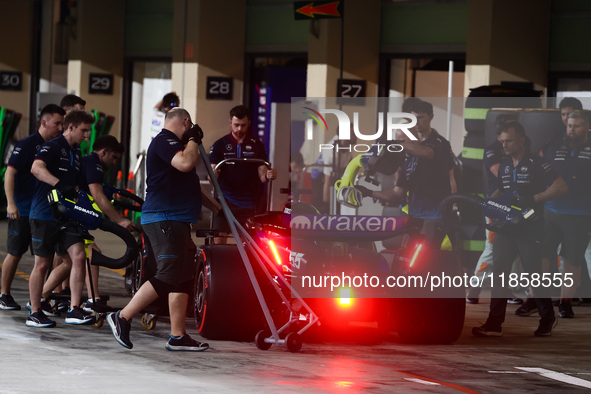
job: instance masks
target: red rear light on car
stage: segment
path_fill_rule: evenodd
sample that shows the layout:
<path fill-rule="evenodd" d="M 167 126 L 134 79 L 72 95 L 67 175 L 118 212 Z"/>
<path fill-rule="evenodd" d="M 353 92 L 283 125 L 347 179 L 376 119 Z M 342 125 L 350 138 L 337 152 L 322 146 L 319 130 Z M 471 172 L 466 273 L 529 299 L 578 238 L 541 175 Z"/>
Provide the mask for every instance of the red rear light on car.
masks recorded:
<path fill-rule="evenodd" d="M 352 302 L 351 297 L 351 293 L 350 289 L 346 288 L 342 288 L 340 289 L 339 290 L 339 296 L 338 301 L 339 305 L 343 307 L 347 307 L 351 305 Z"/>
<path fill-rule="evenodd" d="M 422 248 L 422 244 L 418 244 L 416 248 L 415 252 L 411 260 L 409 267 L 413 267 L 414 264 L 417 259 Z"/>
<path fill-rule="evenodd" d="M 271 240 L 269 240 L 268 243 L 271 250 L 275 258 L 278 265 L 282 265 L 282 263 L 278 252 L 275 243 Z"/>

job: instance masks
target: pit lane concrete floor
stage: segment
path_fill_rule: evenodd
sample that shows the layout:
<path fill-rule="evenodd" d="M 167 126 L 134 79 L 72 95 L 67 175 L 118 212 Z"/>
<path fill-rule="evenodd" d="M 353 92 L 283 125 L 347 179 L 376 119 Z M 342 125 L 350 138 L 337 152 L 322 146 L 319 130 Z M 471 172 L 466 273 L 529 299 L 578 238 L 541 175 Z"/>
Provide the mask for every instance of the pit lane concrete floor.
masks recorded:
<path fill-rule="evenodd" d="M 0 393 L 104 393 L 256 392 L 289 393 L 371 392 L 486 393 L 580 393 L 591 390 L 591 365 L 589 333 L 591 326 L 591 307 L 575 307 L 576 319 L 561 319 L 553 337 L 535 339 L 533 332 L 537 325 L 537 317 L 522 318 L 512 315 L 517 306 L 509 306 L 504 338 L 476 338 L 470 335 L 470 328 L 485 321 L 488 304 L 468 305 L 465 329 L 459 341 L 452 345 L 432 346 L 402 344 L 395 333 L 380 337 L 374 327 L 359 329 L 350 339 L 331 342 L 304 343 L 301 353 L 293 354 L 275 346 L 266 352 L 258 350 L 253 343 L 210 341 L 211 349 L 202 353 L 166 351 L 164 347 L 168 337 L 169 323 L 163 318 L 151 332 L 141 326 L 139 316 L 133 321 L 131 337 L 135 347 L 128 351 L 115 341 L 107 324 L 100 329 L 65 325 L 63 318 L 56 318 L 57 328 L 37 329 L 25 327 L 26 311 L 0 311 Z M 111 306 L 124 306 L 128 300 L 121 274 L 102 268 L 101 277 L 102 292 L 111 295 Z M 13 287 L 13 296 L 23 307 L 28 299 L 28 284 L 26 277 L 32 268 L 33 258 L 27 254 L 21 263 Z M 119 256 L 124 250 L 115 237 L 99 231 L 96 235 L 98 244 L 108 256 Z M 188 333 L 199 339 L 193 321 L 187 320 Z M 6 240 L 6 220 L 0 223 L 0 239 Z M 3 240 L 0 249 L 0 258 L 4 259 L 6 248 Z"/>

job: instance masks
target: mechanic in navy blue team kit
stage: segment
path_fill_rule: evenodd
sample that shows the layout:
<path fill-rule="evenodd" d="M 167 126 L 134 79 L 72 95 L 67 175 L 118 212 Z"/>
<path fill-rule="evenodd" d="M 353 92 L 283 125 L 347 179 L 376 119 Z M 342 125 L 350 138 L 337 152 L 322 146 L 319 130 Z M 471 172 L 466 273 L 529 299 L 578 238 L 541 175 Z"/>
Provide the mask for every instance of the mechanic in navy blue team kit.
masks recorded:
<path fill-rule="evenodd" d="M 54 251 L 61 255 L 68 254 L 72 262 L 70 278 L 71 284 L 71 307 L 64 321 L 68 324 L 91 324 L 95 319 L 80 308 L 85 275 L 84 232 L 82 228 L 71 224 L 64 227 L 53 218 L 47 195 L 53 188 L 61 191 L 64 197 L 74 201 L 78 197 L 75 187 L 78 183 L 81 164 L 80 143 L 86 139 L 94 121 L 94 117 L 84 111 L 72 110 L 64 118 L 64 134 L 43 144 L 40 148 L 30 171 L 37 179 L 30 215 L 33 251 L 35 258 L 35 264 L 30 276 L 29 286 L 30 294 L 30 314 L 26 322 L 27 326 L 36 327 L 52 327 L 56 324 L 44 314 L 45 309 L 51 310 L 49 304 L 41 299 L 45 275 L 53 260 Z"/>
<path fill-rule="evenodd" d="M 63 97 L 60 102 L 60 107 L 67 113 L 72 110 L 78 110 L 85 111 L 86 101 L 74 94 L 68 94 Z M 71 261 L 67 255 L 59 256 L 55 254 L 53 264 L 53 269 L 55 269 L 66 260 L 67 267 L 71 267 Z M 70 295 L 69 280 L 69 275 L 60 286 L 59 284 L 53 292 Z M 69 309 L 70 305 L 70 300 L 60 300 L 57 305 L 57 311 L 60 312 Z M 55 313 L 51 312 L 51 315 L 59 316 L 59 313 Z"/>
<path fill-rule="evenodd" d="M 405 198 L 408 190 L 408 207 L 410 216 L 423 221 L 423 228 L 422 233 L 426 235 L 426 245 L 440 246 L 445 234 L 439 205 L 443 199 L 452 193 L 456 193 L 457 189 L 453 169 L 455 165 L 450 143 L 431 127 L 431 122 L 433 118 L 433 106 L 429 103 L 412 97 L 409 105 L 405 105 L 417 119 L 417 123 L 415 127 L 409 129 L 418 139 L 418 141 L 404 140 L 400 142 L 406 152 L 404 165 L 397 172 L 394 190 L 372 191 L 362 186 L 354 186 L 362 192 L 364 197 L 373 197 L 396 206 Z"/>
<path fill-rule="evenodd" d="M 124 309 L 108 315 L 107 320 L 117 341 L 130 350 L 133 346 L 129 336 L 132 318 L 143 309 L 160 297 L 168 299 L 171 324 L 171 333 L 165 349 L 176 351 L 202 351 L 208 348 L 208 344 L 195 341 L 185 332 L 185 323 L 188 295 L 192 290 L 196 268 L 196 248 L 191 237 L 191 224 L 198 221 L 202 203 L 200 183 L 195 166 L 199 156 L 198 146 L 201 142 L 202 131 L 198 125 L 194 125 L 188 112 L 181 108 L 174 108 L 165 115 L 164 129 L 152 140 L 148 149 L 146 161 L 147 179 L 146 200 L 142 208 L 142 227 L 151 244 L 156 260 L 157 270 L 155 276 L 143 284 Z"/>
<path fill-rule="evenodd" d="M 91 195 L 95 203 L 108 218 L 125 228 L 131 231 L 135 228 L 130 220 L 123 217 L 116 211 L 103 191 L 103 180 L 105 173 L 121 156 L 124 150 L 123 145 L 119 143 L 114 136 L 106 135 L 96 139 L 93 146 L 93 152 L 81 159 L 81 171 L 78 184 L 80 189 Z M 44 284 L 43 289 L 42 297 L 47 298 L 55 288 L 61 282 L 70 275 L 71 264 L 67 261 L 54 268 L 50 276 Z M 98 286 L 99 266 L 91 265 L 91 271 L 93 282 L 93 288 L 97 296 L 100 294 Z M 85 244 L 89 251 L 89 257 L 93 250 L 101 251 L 94 243 L 93 237 L 89 233 L 85 239 Z M 89 299 L 84 308 L 87 312 L 92 312 L 91 290 L 87 274 L 87 290 Z M 97 297 L 97 304 L 101 298 Z"/>
<path fill-rule="evenodd" d="M 556 253 L 558 245 L 562 242 L 561 254 L 564 262 L 564 273 L 571 273 L 574 282 L 572 286 L 562 286 L 559 308 L 559 318 L 573 318 L 574 314 L 572 308 L 571 301 L 580 283 L 581 269 L 585 262 L 585 254 L 591 235 L 591 142 L 588 137 L 589 120 L 586 114 L 580 110 L 575 110 L 568 115 L 566 136 L 561 140 L 549 144 L 544 157 L 564 180 L 568 186 L 569 192 L 558 199 L 547 202 L 545 206 L 545 240 L 543 249 L 545 266 L 556 260 Z"/>
<path fill-rule="evenodd" d="M 38 150 L 43 143 L 57 137 L 61 134 L 65 110 L 54 104 L 49 104 L 41 110 L 39 128 L 37 132 L 21 140 L 15 147 L 10 157 L 5 174 L 5 191 L 7 199 L 8 234 L 7 245 L 8 253 L 2 265 L 0 309 L 9 310 L 21 310 L 20 306 L 10 294 L 11 286 L 19 262 L 31 243 L 31 230 L 29 222 L 29 214 L 35 188 L 36 179 L 31 173 L 31 167 Z"/>
<path fill-rule="evenodd" d="M 486 196 L 489 197 L 497 190 L 498 182 L 498 171 L 501 161 L 506 158 L 502 144 L 500 140 L 501 133 L 508 122 L 517 121 L 517 114 L 499 114 L 495 120 L 495 126 L 498 138 L 494 142 L 486 147 L 483 158 L 483 163 L 486 176 Z M 495 237 L 495 233 L 487 229 L 486 234 L 485 247 L 479 259 L 474 272 L 474 276 L 485 279 L 488 275 L 492 273 L 493 261 L 492 244 Z M 470 288 L 467 298 L 467 302 L 473 304 L 478 304 L 481 286 L 475 286 Z M 512 297 L 508 299 L 508 304 L 522 304 L 524 299 Z M 526 136 L 525 149 L 529 151 L 529 140 Z M 517 259 L 514 264 L 514 269 L 519 260 Z"/>
<path fill-rule="evenodd" d="M 67 112 L 71 110 L 78 110 L 85 111 L 86 101 L 76 95 L 72 94 L 68 94 L 62 98 L 60 102 L 60 106 Z"/>
<path fill-rule="evenodd" d="M 566 135 L 567 124 L 568 120 L 568 115 L 576 110 L 584 110 L 581 101 L 576 98 L 570 97 L 564 97 L 559 104 L 559 108 L 561 112 L 561 118 L 563 123 L 565 127 L 561 130 L 557 130 L 554 135 L 545 142 L 539 154 L 541 158 L 545 156 L 550 145 L 563 141 Z"/>
<path fill-rule="evenodd" d="M 493 199 L 505 193 L 517 192 L 520 198 L 511 204 L 520 208 L 533 208 L 535 212 L 542 213 L 544 203 L 560 197 L 568 191 L 568 187 L 562 178 L 542 159 L 525 149 L 525 130 L 519 122 L 507 122 L 500 139 L 507 157 L 500 164 L 497 190 L 491 195 Z M 486 324 L 472 329 L 473 335 L 482 337 L 503 336 L 502 323 L 504 322 L 507 302 L 506 289 L 501 286 L 500 278 L 503 273 L 507 283 L 511 266 L 516 256 L 520 257 L 524 273 L 541 275 L 542 269 L 541 243 L 544 237 L 543 230 L 543 217 L 537 221 L 526 225 L 510 235 L 497 233 L 493 243 L 493 268 L 494 280 L 492 288 L 490 310 Z M 550 336 L 557 320 L 554 313 L 551 299 L 545 296 L 545 289 L 541 286 L 532 288 L 533 294 L 536 298 L 537 308 L 541 317 L 535 336 Z"/>
<path fill-rule="evenodd" d="M 214 171 L 224 197 L 231 211 L 239 222 L 243 223 L 255 214 L 258 202 L 262 193 L 262 185 L 277 177 L 277 170 L 267 168 L 264 164 L 258 163 L 235 163 L 237 164 L 222 165 L 219 169 Z M 263 143 L 249 134 L 249 129 L 251 121 L 249 109 L 243 106 L 237 106 L 231 109 L 229 122 L 231 129 L 230 133 L 216 141 L 211 148 L 209 158 L 213 168 L 224 159 L 241 158 L 259 159 L 267 161 L 267 153 Z M 219 229 L 221 235 L 227 235 L 230 231 L 227 222 L 223 219 L 216 216 L 214 227 Z M 225 243 L 225 238 L 218 238 L 215 243 Z"/>

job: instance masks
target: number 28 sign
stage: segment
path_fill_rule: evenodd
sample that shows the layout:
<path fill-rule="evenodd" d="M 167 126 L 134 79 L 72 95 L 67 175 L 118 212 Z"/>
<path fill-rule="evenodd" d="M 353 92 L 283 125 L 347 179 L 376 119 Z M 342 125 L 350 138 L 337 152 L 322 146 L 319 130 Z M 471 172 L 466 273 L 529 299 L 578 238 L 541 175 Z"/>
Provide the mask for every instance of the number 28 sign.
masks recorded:
<path fill-rule="evenodd" d="M 206 99 L 213 100 L 233 100 L 233 78 L 229 77 L 219 77 L 207 76 L 207 86 Z"/>

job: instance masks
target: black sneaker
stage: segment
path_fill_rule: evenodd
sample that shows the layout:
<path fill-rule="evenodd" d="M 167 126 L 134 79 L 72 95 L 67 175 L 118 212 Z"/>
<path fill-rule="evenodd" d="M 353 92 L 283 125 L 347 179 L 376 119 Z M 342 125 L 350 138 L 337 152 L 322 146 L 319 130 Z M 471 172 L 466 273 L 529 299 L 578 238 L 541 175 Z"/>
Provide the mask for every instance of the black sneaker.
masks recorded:
<path fill-rule="evenodd" d="M 533 334 L 537 337 L 547 336 L 551 336 L 552 334 L 553 329 L 557 326 L 558 320 L 556 317 L 553 317 L 551 321 L 545 321 L 545 322 L 541 320 L 538 329 Z"/>
<path fill-rule="evenodd" d="M 510 304 L 519 305 L 524 303 L 523 299 L 514 297 L 512 298 L 508 298 L 507 303 Z"/>
<path fill-rule="evenodd" d="M 572 307 L 571 302 L 567 301 L 564 301 L 559 304 L 559 315 L 557 315 L 561 318 L 574 318 L 575 316 Z"/>
<path fill-rule="evenodd" d="M 501 337 L 503 336 L 503 332 L 501 327 L 493 327 L 485 323 L 484 325 L 478 327 L 474 327 L 472 330 L 472 334 L 477 337 Z"/>
<path fill-rule="evenodd" d="M 33 313 L 29 314 L 29 315 L 26 321 L 26 325 L 30 327 L 41 328 L 48 328 L 56 326 L 56 322 L 48 318 L 44 313 L 42 309 L 39 309 L 38 312 Z"/>
<path fill-rule="evenodd" d="M 3 294 L 0 298 L 0 309 L 5 310 L 20 310 L 21 306 L 15 302 L 15 301 L 11 294 Z"/>
<path fill-rule="evenodd" d="M 479 302 L 479 298 L 466 298 L 466 302 L 469 304 L 478 304 Z"/>
<path fill-rule="evenodd" d="M 66 324 L 85 325 L 94 323 L 95 320 L 93 316 L 88 313 L 84 311 L 79 307 L 75 306 L 73 309 L 69 310 L 66 316 L 65 321 Z"/>
<path fill-rule="evenodd" d="M 187 334 L 185 334 L 180 337 L 175 337 L 170 334 L 170 338 L 165 347 L 167 350 L 174 351 L 206 351 L 210 346 L 206 343 L 200 343 L 192 338 Z"/>
<path fill-rule="evenodd" d="M 107 316 L 107 321 L 109 325 L 116 340 L 123 346 L 131 350 L 133 346 L 129 338 L 131 323 L 123 318 L 120 317 L 120 311 L 111 313 Z"/>
<path fill-rule="evenodd" d="M 51 317 L 57 317 L 61 316 L 60 312 L 53 309 L 49 302 L 42 298 L 41 303 L 41 308 L 46 316 Z M 29 300 L 26 305 L 26 308 L 30 311 L 28 312 L 32 312 L 30 302 Z"/>
<path fill-rule="evenodd" d="M 69 311 L 70 307 L 70 300 L 63 300 L 59 302 L 57 306 L 57 311 L 60 312 L 65 311 Z"/>
<path fill-rule="evenodd" d="M 538 311 L 536 300 L 532 298 L 528 298 L 515 312 L 516 315 L 524 317 L 530 316 L 532 314 Z"/>
<path fill-rule="evenodd" d="M 95 306 L 93 302 L 89 299 L 85 304 L 83 308 L 83 310 L 89 313 L 91 313 L 95 312 Z M 96 306 L 99 307 L 105 307 L 108 305 L 100 299 L 97 299 L 96 302 Z"/>

